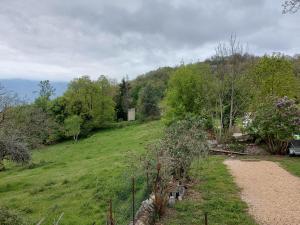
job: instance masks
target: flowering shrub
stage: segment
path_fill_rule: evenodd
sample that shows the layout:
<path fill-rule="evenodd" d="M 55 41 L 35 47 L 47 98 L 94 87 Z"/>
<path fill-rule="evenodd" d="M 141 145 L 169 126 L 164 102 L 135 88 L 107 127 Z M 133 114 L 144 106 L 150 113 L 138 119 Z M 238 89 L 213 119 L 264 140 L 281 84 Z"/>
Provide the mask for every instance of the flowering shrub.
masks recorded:
<path fill-rule="evenodd" d="M 248 128 L 249 133 L 259 137 L 266 142 L 269 152 L 273 154 L 286 154 L 288 147 L 289 142 L 293 137 L 294 134 L 300 133 L 300 111 L 299 107 L 295 103 L 295 101 L 288 98 L 288 97 L 284 97 L 279 99 L 271 99 L 267 102 L 263 104 L 259 107 L 257 111 L 254 115 L 253 121 Z"/>

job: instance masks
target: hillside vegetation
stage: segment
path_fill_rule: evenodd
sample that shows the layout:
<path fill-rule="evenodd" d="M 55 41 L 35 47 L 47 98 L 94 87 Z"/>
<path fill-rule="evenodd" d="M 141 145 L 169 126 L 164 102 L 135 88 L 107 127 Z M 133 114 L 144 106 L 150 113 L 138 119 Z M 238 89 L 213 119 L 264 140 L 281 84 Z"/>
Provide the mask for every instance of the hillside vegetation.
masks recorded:
<path fill-rule="evenodd" d="M 107 130 L 97 133 L 86 139 L 79 141 L 76 145 L 72 142 L 68 142 L 51 146 L 46 148 L 34 151 L 32 155 L 32 163 L 26 168 L 10 164 L 6 165 L 7 170 L 0 173 L 0 207 L 7 207 L 15 210 L 32 223 L 34 223 L 43 218 L 47 218 L 43 224 L 52 224 L 54 219 L 57 219 L 63 211 L 64 215 L 60 224 L 70 224 L 74 225 L 79 224 L 104 224 L 107 207 L 107 200 L 112 197 L 116 209 L 115 216 L 118 220 L 120 224 L 125 224 L 130 214 L 130 171 L 130 156 L 133 152 L 139 154 L 143 152 L 146 144 L 152 142 L 161 135 L 162 128 L 162 124 L 158 121 L 142 124 L 129 126 L 124 128 Z M 140 200 L 144 197 L 144 179 L 141 175 L 137 181 L 137 199 Z"/>

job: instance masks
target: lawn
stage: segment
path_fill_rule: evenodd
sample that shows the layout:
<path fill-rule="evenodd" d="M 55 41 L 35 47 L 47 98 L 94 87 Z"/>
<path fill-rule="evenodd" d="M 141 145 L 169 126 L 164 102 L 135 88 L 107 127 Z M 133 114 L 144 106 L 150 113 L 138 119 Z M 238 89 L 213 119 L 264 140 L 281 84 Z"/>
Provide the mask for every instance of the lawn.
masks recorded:
<path fill-rule="evenodd" d="M 193 187 L 193 190 L 198 192 L 202 199 L 194 198 L 192 197 L 175 205 L 176 216 L 164 223 L 167 225 L 181 225 L 185 224 L 194 225 L 204 224 L 204 213 L 207 212 L 208 216 L 208 225 L 256 225 L 256 223 L 247 212 L 247 205 L 240 198 L 238 188 L 234 182 L 232 177 L 223 163 L 224 157 L 220 156 L 211 156 L 207 161 L 199 164 L 195 163 L 191 171 L 191 176 L 199 181 L 199 183 Z"/>
<path fill-rule="evenodd" d="M 115 216 L 120 224 L 125 224 L 129 221 L 130 209 L 130 179 L 134 163 L 138 164 L 138 160 L 133 160 L 133 153 L 138 154 L 143 152 L 147 143 L 152 142 L 161 136 L 163 126 L 161 122 L 157 121 L 143 124 L 130 126 L 122 128 L 102 131 L 95 134 L 88 138 L 81 140 L 77 143 L 67 142 L 51 146 L 41 149 L 33 151 L 32 158 L 32 165 L 25 167 L 7 164 L 7 170 L 0 173 L 0 207 L 7 207 L 16 211 L 32 224 L 45 217 L 44 224 L 53 224 L 53 220 L 57 218 L 63 213 L 65 213 L 59 225 L 94 224 L 104 224 L 106 215 L 107 205 L 107 199 L 113 198 Z M 141 201 L 145 194 L 144 178 L 141 175 L 137 180 L 137 201 Z"/>

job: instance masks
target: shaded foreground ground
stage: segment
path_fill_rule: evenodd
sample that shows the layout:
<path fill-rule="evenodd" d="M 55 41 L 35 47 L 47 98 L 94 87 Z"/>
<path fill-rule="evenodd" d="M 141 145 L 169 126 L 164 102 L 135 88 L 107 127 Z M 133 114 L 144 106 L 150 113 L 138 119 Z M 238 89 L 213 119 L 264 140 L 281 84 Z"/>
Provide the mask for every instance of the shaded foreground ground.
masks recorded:
<path fill-rule="evenodd" d="M 45 218 L 43 225 L 48 224 L 53 224 L 53 220 L 58 218 L 61 213 L 65 213 L 59 225 L 91 225 L 94 221 L 97 224 L 104 224 L 106 215 L 108 198 L 112 197 L 114 202 L 114 212 L 119 224 L 125 224 L 130 220 L 131 200 L 130 202 L 131 190 L 131 172 L 133 172 L 129 165 L 133 163 L 129 156 L 133 153 L 138 154 L 144 153 L 144 148 L 147 143 L 154 141 L 161 136 L 163 126 L 160 121 L 155 121 L 144 124 L 134 125 L 128 127 L 103 131 L 95 134 L 88 138 L 81 140 L 76 144 L 68 142 L 55 145 L 42 149 L 33 151 L 33 162 L 28 168 L 7 164 L 7 171 L 0 172 L 0 207 L 7 207 L 16 211 L 25 218 L 29 220 L 29 224 L 36 224 L 41 218 Z M 144 197 L 145 178 L 140 175 L 136 185 L 137 189 L 136 199 L 138 204 Z M 135 164 L 140 162 L 133 161 Z"/>
<path fill-rule="evenodd" d="M 259 223 L 265 225 L 300 225 L 300 178 L 291 174 L 274 162 L 268 161 L 252 161 L 230 160 L 226 160 L 225 163 L 229 168 L 237 183 L 242 189 L 241 195 L 243 200 L 249 205 L 249 211 Z"/>

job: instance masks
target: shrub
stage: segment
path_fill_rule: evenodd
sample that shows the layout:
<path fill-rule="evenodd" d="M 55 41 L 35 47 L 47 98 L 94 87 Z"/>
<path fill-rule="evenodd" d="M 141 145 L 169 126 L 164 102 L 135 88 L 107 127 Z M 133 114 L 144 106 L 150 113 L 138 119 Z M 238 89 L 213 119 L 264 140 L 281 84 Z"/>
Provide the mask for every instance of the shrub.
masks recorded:
<path fill-rule="evenodd" d="M 82 118 L 81 120 L 80 116 L 74 115 L 70 117 L 69 117 L 64 121 L 66 137 L 67 135 L 68 137 L 72 136 L 75 142 L 77 142 L 79 134 L 80 134 L 80 129 L 82 122 Z"/>
<path fill-rule="evenodd" d="M 198 117 L 186 117 L 186 119 L 178 121 L 173 123 L 166 129 L 163 137 L 160 142 L 154 145 L 150 146 L 150 152 L 152 152 L 152 156 L 148 156 L 149 159 L 153 159 L 151 163 L 153 164 L 154 170 L 157 170 L 156 166 L 159 164 L 161 173 L 167 173 L 167 177 L 173 176 L 178 179 L 186 178 L 187 173 L 193 160 L 198 157 L 204 157 L 208 152 L 208 147 L 206 141 L 206 134 L 204 130 L 205 124 L 203 120 Z"/>
<path fill-rule="evenodd" d="M 164 214 L 169 192 L 168 189 L 169 183 L 173 177 L 178 180 L 186 179 L 188 175 L 187 174 L 192 162 L 195 158 L 205 156 L 208 152 L 208 147 L 206 141 L 206 134 L 204 130 L 205 125 L 202 119 L 195 117 L 186 117 L 186 119 L 172 123 L 165 131 L 164 135 L 160 142 L 150 147 L 146 160 L 145 165 L 146 170 L 150 172 L 154 181 L 153 192 L 155 195 L 155 209 L 159 216 Z"/>
<path fill-rule="evenodd" d="M 259 137 L 266 142 L 267 146 L 269 152 L 273 154 L 286 154 L 288 147 L 288 142 L 292 139 L 294 134 L 300 133 L 300 111 L 294 101 L 285 97 L 276 100 L 272 99 L 265 103 L 260 106 L 254 116 L 253 121 L 248 128 L 249 133 L 257 137 Z"/>
<path fill-rule="evenodd" d="M 4 159 L 9 160 L 20 164 L 24 164 L 29 162 L 31 158 L 31 156 L 27 146 L 22 137 L 22 134 L 15 130 L 7 128 L 4 132 L 0 131 L 0 171 L 5 169 L 4 166 Z"/>
<path fill-rule="evenodd" d="M 204 131 L 205 124 L 203 120 L 197 117 L 187 117 L 186 119 L 174 123 L 166 130 L 164 138 L 162 140 L 162 148 L 166 149 L 171 158 L 172 163 L 171 166 L 174 174 L 176 178 L 181 178 L 185 177 L 192 162 L 195 157 L 199 157 L 208 152 L 208 148 L 206 144 L 206 134 Z"/>

